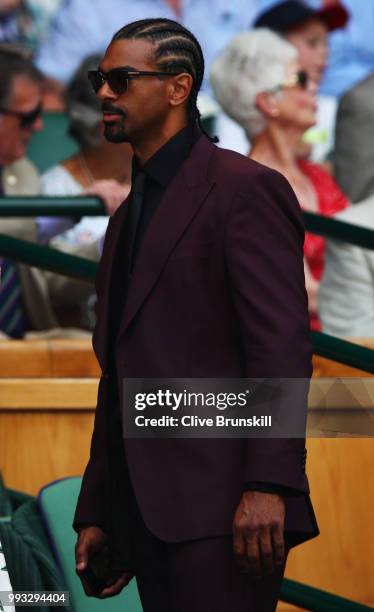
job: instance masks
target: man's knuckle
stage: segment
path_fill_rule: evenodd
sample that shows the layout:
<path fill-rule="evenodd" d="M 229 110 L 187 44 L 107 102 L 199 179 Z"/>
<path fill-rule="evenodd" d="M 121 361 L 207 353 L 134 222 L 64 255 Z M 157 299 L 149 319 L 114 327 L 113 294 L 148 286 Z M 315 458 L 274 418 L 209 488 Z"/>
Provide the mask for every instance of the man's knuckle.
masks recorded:
<path fill-rule="evenodd" d="M 243 557 L 244 553 L 242 549 L 238 547 L 234 547 L 233 550 L 234 554 L 238 557 Z"/>
<path fill-rule="evenodd" d="M 266 559 L 271 559 L 273 555 L 272 556 L 272 551 L 270 550 L 266 550 L 262 552 L 262 557 Z"/>

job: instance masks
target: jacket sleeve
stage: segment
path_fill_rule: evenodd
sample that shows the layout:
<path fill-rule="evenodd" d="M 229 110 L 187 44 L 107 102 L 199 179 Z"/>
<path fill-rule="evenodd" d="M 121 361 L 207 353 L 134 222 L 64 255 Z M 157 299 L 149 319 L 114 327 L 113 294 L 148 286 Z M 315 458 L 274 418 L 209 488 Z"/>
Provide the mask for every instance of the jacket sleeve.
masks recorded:
<path fill-rule="evenodd" d="M 106 406 L 106 394 L 105 390 L 107 381 L 102 377 L 100 381 L 98 395 L 98 401 L 95 415 L 94 428 L 91 442 L 90 457 L 83 478 L 81 489 L 78 500 L 73 525 L 74 529 L 78 530 L 80 526 L 86 525 L 99 527 L 106 531 L 108 527 L 107 506 L 108 508 L 108 478 L 107 441 L 106 414 L 105 410 Z"/>
<path fill-rule="evenodd" d="M 297 405 L 302 421 L 306 419 L 308 383 L 312 372 L 311 360 L 312 356 L 303 263 L 304 228 L 299 204 L 287 180 L 277 172 L 256 164 L 254 175 L 240 189 L 233 201 L 227 221 L 225 240 L 226 258 L 234 305 L 238 319 L 240 336 L 245 363 L 245 376 L 249 378 L 295 378 L 306 379 L 305 392 L 301 393 Z M 247 443 L 245 462 L 245 482 L 269 483 L 301 491 L 308 492 L 308 484 L 305 474 L 305 437 L 284 438 L 250 438 Z"/>

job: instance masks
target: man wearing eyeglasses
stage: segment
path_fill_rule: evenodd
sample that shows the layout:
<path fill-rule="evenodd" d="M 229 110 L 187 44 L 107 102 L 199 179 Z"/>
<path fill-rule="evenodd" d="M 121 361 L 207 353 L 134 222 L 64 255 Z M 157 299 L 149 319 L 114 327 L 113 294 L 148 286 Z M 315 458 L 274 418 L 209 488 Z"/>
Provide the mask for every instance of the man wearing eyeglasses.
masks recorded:
<path fill-rule="evenodd" d="M 6 191 L 11 187 L 14 180 L 6 178 L 7 171 L 4 179 L 4 169 L 19 160 L 25 157 L 28 144 L 33 134 L 42 129 L 42 121 L 41 117 L 42 107 L 42 76 L 30 61 L 17 52 L 1 48 L 0 53 L 0 65 L 1 69 L 0 84 L 0 165 L 3 169 L 2 189 Z"/>
<path fill-rule="evenodd" d="M 40 182 L 38 172 L 32 163 L 26 158 L 27 146 L 34 133 L 42 129 L 42 95 L 44 80 L 41 74 L 25 55 L 12 47 L 0 47 L 0 196 L 40 195 Z M 80 288 L 77 283 L 68 278 L 64 279 L 66 286 L 62 285 L 62 276 L 51 273 L 46 273 L 39 269 L 8 260 L 0 254 L 1 281 L 0 286 L 0 334 L 9 338 L 22 339 L 27 331 L 40 332 L 68 325 L 63 308 L 59 306 L 60 296 L 69 292 L 75 296 Z M 39 243 L 46 233 L 39 218 L 23 217 L 4 217 L 0 216 L 0 232 L 21 239 Z M 75 254 L 93 257 L 89 249 L 77 248 Z M 90 284 L 85 283 L 80 285 L 89 293 L 92 289 Z M 78 319 L 79 313 L 74 318 L 73 325 Z M 59 226 L 57 221 L 53 229 Z"/>
<path fill-rule="evenodd" d="M 123 380 L 134 378 L 229 378 L 284 377 L 309 378 L 311 371 L 311 349 L 303 267 L 303 230 L 299 205 L 287 181 L 280 174 L 233 152 L 217 148 L 203 132 L 196 103 L 204 72 L 204 60 L 198 40 L 180 24 L 166 19 L 148 19 L 125 25 L 113 38 L 97 70 L 89 72 L 90 81 L 101 102 L 105 134 L 111 142 L 130 142 L 134 152 L 132 189 L 129 198 L 120 206 L 109 222 L 97 278 L 98 317 L 93 346 L 102 369 L 90 458 L 85 472 L 74 521 L 77 532 L 76 568 L 86 593 L 104 598 L 118 594 L 135 574 L 144 612 L 268 612 L 275 610 L 289 548 L 317 535 L 318 531 L 308 493 L 303 438 L 287 439 L 122 439 Z M 306 396 L 297 409 L 306 410 Z"/>
<path fill-rule="evenodd" d="M 29 60 L 17 51 L 3 47 L 0 50 L 0 195 L 36 195 L 40 192 L 39 179 L 36 169 L 25 157 L 28 144 L 33 134 L 42 129 L 41 111 L 42 89 L 42 76 Z M 1 278 L 0 291 L 0 333 L 12 338 L 22 338 L 31 319 L 31 325 L 43 322 L 47 326 L 53 326 L 54 320 L 48 309 L 44 304 L 44 294 L 38 302 L 38 293 L 31 289 L 39 284 L 33 281 L 33 271 L 25 266 L 19 267 L 0 255 Z M 36 220 L 31 218 L 8 218 L 0 217 L 0 231 L 22 239 L 36 241 L 37 237 Z"/>

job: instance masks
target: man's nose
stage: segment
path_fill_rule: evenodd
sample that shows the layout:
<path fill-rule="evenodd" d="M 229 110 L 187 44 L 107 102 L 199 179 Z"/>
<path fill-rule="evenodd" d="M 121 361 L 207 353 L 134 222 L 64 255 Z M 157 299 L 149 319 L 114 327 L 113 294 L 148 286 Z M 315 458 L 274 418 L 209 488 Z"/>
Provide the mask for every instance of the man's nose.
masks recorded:
<path fill-rule="evenodd" d="M 103 101 L 107 99 L 113 100 L 117 98 L 117 96 L 112 90 L 108 84 L 106 80 L 97 92 L 97 95 L 100 100 Z"/>

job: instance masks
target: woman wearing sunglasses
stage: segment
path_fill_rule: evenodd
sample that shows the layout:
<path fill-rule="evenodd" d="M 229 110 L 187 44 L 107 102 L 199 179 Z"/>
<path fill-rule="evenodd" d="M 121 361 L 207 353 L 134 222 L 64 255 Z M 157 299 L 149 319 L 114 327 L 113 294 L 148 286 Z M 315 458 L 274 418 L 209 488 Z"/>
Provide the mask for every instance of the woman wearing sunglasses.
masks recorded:
<path fill-rule="evenodd" d="M 243 127 L 252 145 L 249 157 L 280 172 L 287 177 L 295 192 L 302 208 L 312 212 L 330 216 L 347 207 L 347 200 L 332 178 L 322 167 L 298 157 L 300 139 L 305 131 L 316 123 L 316 86 L 301 67 L 295 47 L 270 30 L 260 28 L 236 36 L 214 62 L 211 71 L 211 83 L 218 101 L 226 113 Z M 308 293 L 312 329 L 320 329 L 317 308 L 317 294 L 319 282 L 323 274 L 325 241 L 322 237 L 307 233 L 304 247 L 306 284 Z"/>

